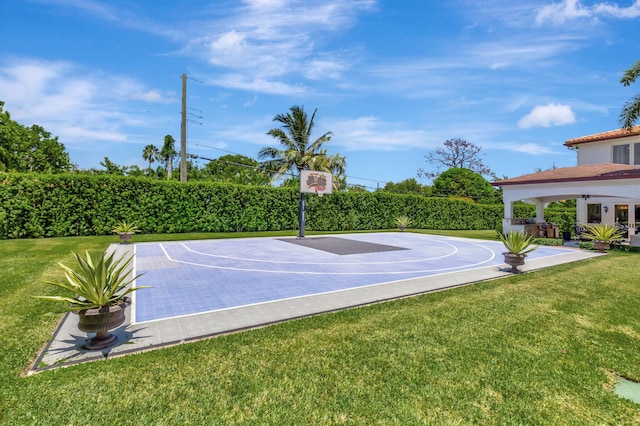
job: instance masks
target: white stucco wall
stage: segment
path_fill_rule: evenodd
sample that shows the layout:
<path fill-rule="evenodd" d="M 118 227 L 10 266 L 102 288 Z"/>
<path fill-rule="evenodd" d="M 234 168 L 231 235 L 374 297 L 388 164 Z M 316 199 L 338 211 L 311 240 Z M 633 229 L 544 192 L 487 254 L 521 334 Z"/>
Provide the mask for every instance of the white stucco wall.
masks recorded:
<path fill-rule="evenodd" d="M 586 203 L 601 203 L 602 207 L 607 206 L 608 212 L 602 212 L 602 223 L 615 223 L 614 204 L 626 204 L 630 205 L 629 214 L 629 222 L 633 223 L 639 220 L 640 218 L 635 218 L 632 209 L 635 204 L 640 204 L 640 182 L 636 179 L 617 179 L 613 180 L 530 184 L 509 186 L 503 186 L 504 216 L 503 227 L 513 219 L 513 203 L 522 200 L 534 203 L 538 206 L 537 222 L 543 220 L 540 210 L 546 203 L 563 199 L 577 199 L 577 223 L 586 223 Z M 588 200 L 582 197 L 589 195 Z"/>
<path fill-rule="evenodd" d="M 577 165 L 582 165 L 604 163 L 611 163 L 613 160 L 613 146 L 629 144 L 630 146 L 630 163 L 634 165 L 633 153 L 634 155 L 633 144 L 636 143 L 640 143 L 640 136 L 634 136 L 632 137 L 620 138 L 611 140 L 595 142 L 591 142 L 584 144 L 577 145 L 578 152 L 577 157 Z"/>

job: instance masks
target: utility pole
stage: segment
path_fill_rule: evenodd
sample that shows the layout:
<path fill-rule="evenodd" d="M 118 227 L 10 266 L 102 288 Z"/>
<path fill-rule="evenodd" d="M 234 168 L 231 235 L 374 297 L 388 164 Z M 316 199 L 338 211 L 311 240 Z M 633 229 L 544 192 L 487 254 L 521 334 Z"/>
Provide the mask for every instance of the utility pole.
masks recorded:
<path fill-rule="evenodd" d="M 182 102 L 181 125 L 181 151 L 180 174 L 180 182 L 187 182 L 187 172 L 186 149 L 186 135 L 187 109 L 186 105 L 187 75 L 182 73 Z"/>

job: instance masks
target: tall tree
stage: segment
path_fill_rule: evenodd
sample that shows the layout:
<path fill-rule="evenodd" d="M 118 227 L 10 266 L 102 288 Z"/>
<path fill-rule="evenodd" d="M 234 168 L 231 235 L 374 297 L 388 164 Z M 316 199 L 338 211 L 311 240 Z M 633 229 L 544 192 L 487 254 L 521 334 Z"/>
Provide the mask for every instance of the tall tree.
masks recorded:
<path fill-rule="evenodd" d="M 317 110 L 316 108 L 309 119 L 302 106 L 292 106 L 289 113 L 276 115 L 273 120 L 281 124 L 281 128 L 270 129 L 267 134 L 277 139 L 282 147 L 266 147 L 261 149 L 258 155 L 260 159 L 268 159 L 261 164 L 263 168 L 273 173 L 272 182 L 278 179 L 284 174 L 294 170 L 298 172 L 315 167 L 324 167 L 316 170 L 325 171 L 331 171 L 329 161 L 322 158 L 327 157 L 326 150 L 322 150 L 322 146 L 331 139 L 332 132 L 326 132 L 311 143 L 310 136 L 314 126 L 314 121 Z"/>
<path fill-rule="evenodd" d="M 164 138 L 164 143 L 162 148 L 160 152 L 160 156 L 162 160 L 165 164 L 167 175 L 167 179 L 170 180 L 172 176 L 173 164 L 173 159 L 177 152 L 175 149 L 175 139 L 170 135 L 166 135 Z"/>
<path fill-rule="evenodd" d="M 433 181 L 432 192 L 432 196 L 447 197 L 458 197 L 469 198 L 480 203 L 487 204 L 500 203 L 499 194 L 483 176 L 466 168 L 453 167 L 442 173 Z"/>
<path fill-rule="evenodd" d="M 4 102 L 0 101 L 0 171 L 37 172 L 55 173 L 69 171 L 71 167 L 71 162 L 63 144 L 59 143 L 57 137 L 52 137 L 50 133 L 40 126 L 34 125 L 27 127 L 22 125 L 11 119 L 9 112 L 3 110 Z"/>
<path fill-rule="evenodd" d="M 122 166 L 110 160 L 108 156 L 105 156 L 103 160 L 99 164 L 106 169 L 103 171 L 97 171 L 98 174 L 105 174 L 124 175 L 128 168 L 127 166 Z"/>
<path fill-rule="evenodd" d="M 426 170 L 422 168 L 418 169 L 418 177 L 433 179 L 439 175 L 441 167 L 450 168 L 465 168 L 482 175 L 495 177 L 495 173 L 481 160 L 482 151 L 481 147 L 465 140 L 457 138 L 445 140 L 442 147 L 438 147 L 435 151 L 430 152 L 425 158 L 429 163 L 435 165 L 435 170 Z"/>
<path fill-rule="evenodd" d="M 159 151 L 157 147 L 153 144 L 149 144 L 144 147 L 142 155 L 144 160 L 149 162 L 149 170 L 151 170 L 151 166 L 153 162 L 154 162 L 158 159 L 159 155 Z"/>
<path fill-rule="evenodd" d="M 248 185 L 268 185 L 270 180 L 269 175 L 260 169 L 258 161 L 240 154 L 234 155 L 229 154 L 210 161 L 204 167 L 201 174 L 203 178 L 217 181 Z"/>
<path fill-rule="evenodd" d="M 381 191 L 405 194 L 413 194 L 427 196 L 431 196 L 431 188 L 425 185 L 421 185 L 415 178 L 409 178 L 397 183 L 387 182 Z"/>
<path fill-rule="evenodd" d="M 620 115 L 620 122 L 624 130 L 631 131 L 640 117 L 640 94 L 638 94 L 625 104 Z M 625 71 L 620 81 L 625 87 L 629 86 L 636 81 L 636 79 L 640 77 L 640 61 L 637 61 L 632 67 Z"/>
<path fill-rule="evenodd" d="M 283 148 L 271 147 L 262 148 L 259 152 L 259 157 L 268 159 L 262 165 L 266 170 L 274 171 L 272 181 L 276 180 L 289 171 L 297 170 L 300 177 L 301 171 L 305 169 L 332 172 L 334 168 L 344 171 L 344 157 L 334 156 L 328 159 L 326 151 L 322 149 L 323 145 L 331 139 L 332 132 L 326 132 L 311 143 L 310 136 L 314 126 L 314 121 L 317 110 L 316 108 L 309 119 L 302 106 L 292 106 L 289 113 L 276 115 L 272 121 L 281 123 L 282 127 L 269 130 L 267 134 L 277 139 Z M 304 237 L 305 229 L 305 194 L 301 192 L 299 208 L 299 238 Z"/>
<path fill-rule="evenodd" d="M 140 170 L 139 166 L 134 164 L 134 165 L 129 166 L 126 172 L 127 176 L 136 177 L 140 177 L 145 176 L 145 172 L 141 169 Z"/>
<path fill-rule="evenodd" d="M 327 155 L 327 150 L 325 149 L 319 152 L 317 156 L 313 157 L 310 163 L 310 169 L 314 170 L 331 172 L 333 177 L 332 182 L 332 189 L 337 191 L 346 188 L 346 157 L 338 154 L 332 155 Z"/>

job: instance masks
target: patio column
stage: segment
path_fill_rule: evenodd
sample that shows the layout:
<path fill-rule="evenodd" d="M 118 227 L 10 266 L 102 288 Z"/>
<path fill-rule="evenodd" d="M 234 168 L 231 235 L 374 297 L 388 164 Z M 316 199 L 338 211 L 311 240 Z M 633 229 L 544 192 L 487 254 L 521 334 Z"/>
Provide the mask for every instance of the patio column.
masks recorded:
<path fill-rule="evenodd" d="M 544 202 L 536 198 L 532 198 L 529 200 L 535 202 L 536 210 L 535 223 L 543 223 L 545 222 L 544 215 Z"/>
<path fill-rule="evenodd" d="M 502 223 L 502 232 L 507 233 L 511 232 L 512 228 L 513 209 L 515 201 L 510 199 L 503 192 L 503 201 L 504 209 Z"/>

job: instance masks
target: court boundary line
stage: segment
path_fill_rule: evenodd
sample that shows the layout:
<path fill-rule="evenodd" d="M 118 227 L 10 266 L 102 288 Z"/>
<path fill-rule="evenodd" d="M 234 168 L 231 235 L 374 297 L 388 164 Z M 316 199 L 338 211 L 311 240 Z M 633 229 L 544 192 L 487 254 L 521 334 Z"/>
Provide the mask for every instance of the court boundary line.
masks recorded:
<path fill-rule="evenodd" d="M 324 265 L 332 265 L 337 264 L 334 262 L 300 262 L 292 261 L 270 260 L 244 258 L 229 256 L 210 254 L 197 251 L 190 248 L 185 243 L 180 243 L 187 251 L 204 256 L 235 260 L 241 260 L 253 262 L 273 263 L 290 264 Z M 339 265 L 381 265 L 403 263 L 407 263 L 442 259 L 454 255 L 458 252 L 458 248 L 455 245 L 445 242 L 446 245 L 453 246 L 454 250 L 452 253 L 437 257 L 425 259 L 417 259 L 397 261 L 381 262 L 340 262 Z M 360 253 L 363 255 L 369 255 L 375 253 Z M 414 250 L 411 248 L 402 248 L 406 250 Z"/>
<path fill-rule="evenodd" d="M 270 270 L 250 269 L 225 266 L 210 265 L 174 259 L 169 255 L 162 243 L 158 243 L 165 254 L 166 258 L 171 262 L 212 269 L 219 269 L 246 272 L 267 273 L 297 274 L 316 275 L 400 275 L 446 271 L 463 270 L 487 263 L 496 258 L 496 254 L 492 249 L 479 245 L 479 247 L 491 253 L 489 258 L 480 262 L 448 268 L 444 268 L 424 270 L 400 271 L 370 272 L 326 272 L 304 271 Z M 346 263 L 345 266 L 358 265 L 368 265 L 371 263 Z M 315 263 L 311 262 L 307 262 L 303 264 L 314 265 Z M 341 263 L 332 265 L 342 265 Z"/>
<path fill-rule="evenodd" d="M 407 278 L 388 281 L 378 283 L 368 284 L 351 287 L 319 292 L 264 301 L 215 309 L 187 314 L 178 315 L 156 319 L 137 322 L 134 324 L 142 324 L 179 318 L 185 318 L 204 314 L 208 314 L 236 309 L 249 308 L 255 306 L 270 304 L 277 302 L 284 302 L 317 296 L 327 296 L 333 294 L 363 289 L 400 283 L 428 278 L 435 278 L 451 274 L 453 272 L 443 272 L 441 273 L 425 276 Z M 494 265 L 490 265 L 469 269 L 462 271 L 454 271 L 453 273 L 459 272 L 476 271 L 490 268 L 494 268 Z"/>

